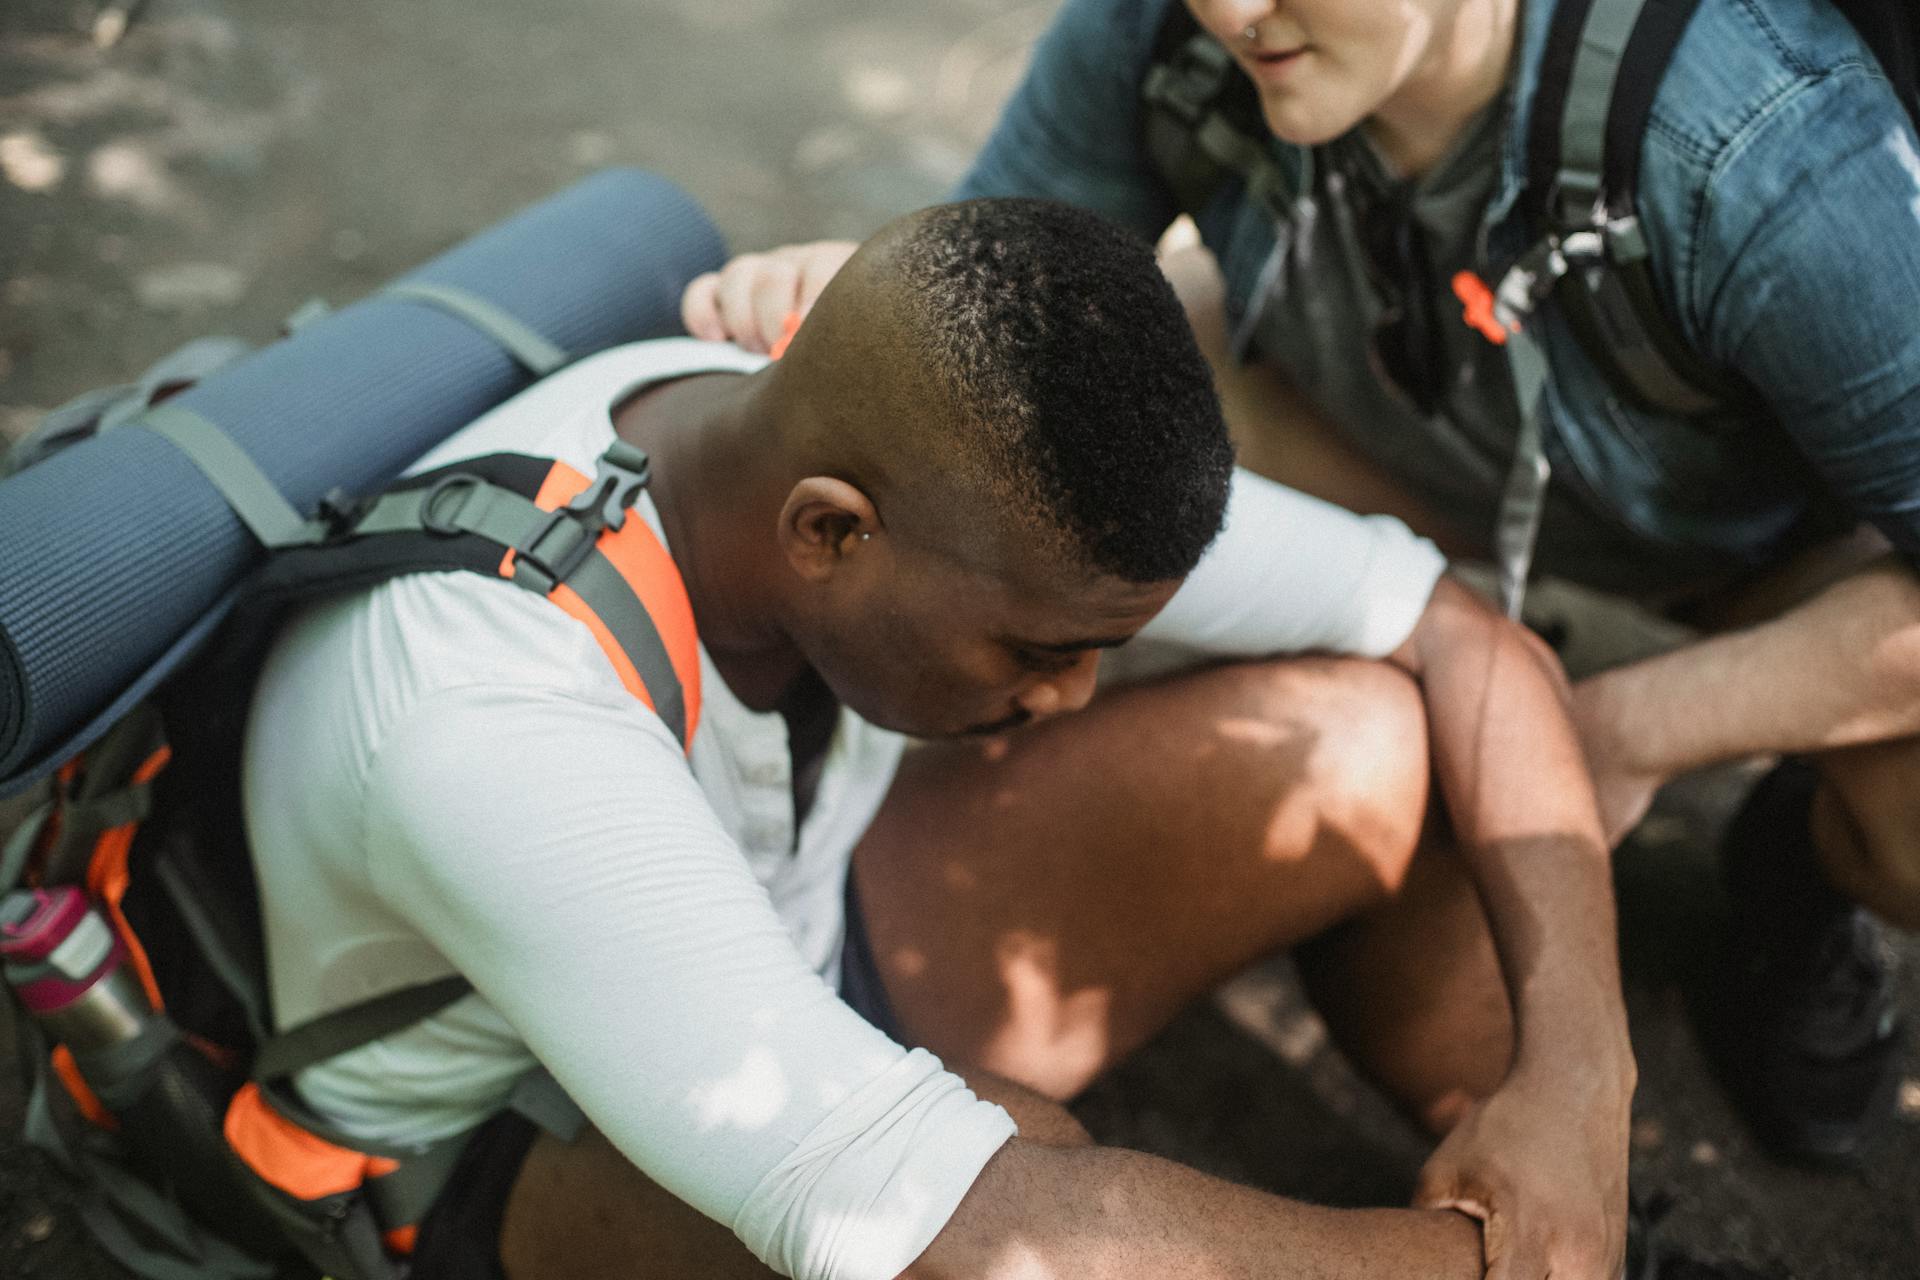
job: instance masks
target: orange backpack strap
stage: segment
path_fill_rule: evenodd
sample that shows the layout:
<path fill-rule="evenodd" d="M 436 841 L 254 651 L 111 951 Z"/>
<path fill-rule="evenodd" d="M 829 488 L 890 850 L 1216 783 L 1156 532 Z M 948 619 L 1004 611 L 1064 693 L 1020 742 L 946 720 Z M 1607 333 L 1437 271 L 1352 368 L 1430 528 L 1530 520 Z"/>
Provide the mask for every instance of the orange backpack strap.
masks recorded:
<path fill-rule="evenodd" d="M 281 551 L 262 574 L 262 598 L 302 598 L 326 589 L 346 589 L 413 572 L 464 569 L 507 579 L 548 599 L 589 627 L 628 692 L 649 705 L 688 748 L 699 719 L 700 666 L 693 612 L 680 574 L 663 543 L 643 518 L 630 518 L 650 476 L 645 452 L 618 441 L 601 457 L 591 478 L 560 462 L 512 454 L 486 455 L 406 479 L 365 505 L 334 510 L 335 532 L 324 545 Z"/>
<path fill-rule="evenodd" d="M 590 629 L 627 689 L 656 711 L 686 746 L 690 744 L 700 711 L 700 672 L 695 621 L 684 583 L 666 547 L 643 518 L 626 518 L 640 491 L 622 492 L 608 482 L 614 465 L 608 456 L 592 479 L 556 461 L 532 501 L 538 509 L 552 514 L 548 529 L 588 508 L 603 524 L 588 554 L 549 587 L 550 568 L 532 563 L 529 553 L 516 548 L 505 551 L 499 573 L 540 593 Z M 640 456 L 639 484 L 646 482 L 644 454 Z"/>

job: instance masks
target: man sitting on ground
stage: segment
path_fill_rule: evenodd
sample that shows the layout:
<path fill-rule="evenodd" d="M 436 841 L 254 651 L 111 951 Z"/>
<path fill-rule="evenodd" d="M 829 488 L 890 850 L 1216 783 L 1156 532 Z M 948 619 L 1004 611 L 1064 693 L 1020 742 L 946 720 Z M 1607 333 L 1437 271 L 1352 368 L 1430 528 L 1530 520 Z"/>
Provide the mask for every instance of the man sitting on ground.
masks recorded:
<path fill-rule="evenodd" d="M 840 273 L 781 362 L 684 339 L 618 348 L 554 376 L 467 428 L 421 466 L 510 449 L 586 469 L 617 437 L 649 452 L 655 481 L 640 511 L 669 547 L 699 627 L 702 711 L 690 754 L 620 679 L 587 628 L 532 594 L 473 574 L 417 575 L 312 607 L 280 636 L 253 703 L 244 782 L 278 1020 L 289 1026 L 385 989 L 459 971 L 476 992 L 410 1029 L 300 1073 L 305 1102 L 350 1135 L 408 1145 L 478 1130 L 417 1241 L 412 1277 L 628 1275 L 638 1266 L 670 1276 L 1334 1275 L 1610 1280 L 1620 1271 L 1631 1084 L 1602 834 L 1551 656 L 1441 576 L 1441 556 L 1391 519 L 1361 519 L 1235 471 L 1207 368 L 1147 247 L 1089 215 L 1040 201 L 984 201 L 926 211 L 886 228 Z M 1343 1047 L 1404 1107 L 1446 1136 L 1426 1167 L 1416 1210 L 1328 1211 L 1222 1183 L 1156 1157 L 1095 1146 L 1059 1104 L 1238 967 L 1290 945 Z M 544 1065 L 592 1123 L 568 1142 L 504 1110 L 516 1080 Z M 1183 657 L 1174 673 L 1095 693 L 1100 654 L 1139 636 Z M 1445 803 L 1446 829 L 1425 831 L 1431 787 Z"/>

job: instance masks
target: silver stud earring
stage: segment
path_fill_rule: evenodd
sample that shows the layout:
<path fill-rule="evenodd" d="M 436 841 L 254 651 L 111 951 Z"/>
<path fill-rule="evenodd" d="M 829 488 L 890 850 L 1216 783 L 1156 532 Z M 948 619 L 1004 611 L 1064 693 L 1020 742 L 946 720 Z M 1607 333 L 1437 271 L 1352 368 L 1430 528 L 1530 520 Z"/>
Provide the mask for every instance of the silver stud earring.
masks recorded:
<path fill-rule="evenodd" d="M 1256 43 L 1258 38 L 1257 24 L 1253 24 L 1246 27 L 1241 34 L 1241 39 L 1246 43 L 1250 45 Z"/>
<path fill-rule="evenodd" d="M 859 540 L 863 542 L 870 541 L 872 534 L 869 532 L 863 532 L 859 534 Z"/>

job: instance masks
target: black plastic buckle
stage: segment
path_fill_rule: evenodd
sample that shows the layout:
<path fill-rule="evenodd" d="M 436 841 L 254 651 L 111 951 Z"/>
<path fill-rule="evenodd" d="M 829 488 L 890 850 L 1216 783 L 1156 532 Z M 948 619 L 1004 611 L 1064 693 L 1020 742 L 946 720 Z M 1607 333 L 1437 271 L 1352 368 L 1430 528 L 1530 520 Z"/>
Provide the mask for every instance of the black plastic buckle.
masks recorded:
<path fill-rule="evenodd" d="M 516 546 L 515 580 L 527 569 L 533 572 L 525 584 L 544 594 L 568 579 L 591 554 L 602 530 L 619 530 L 650 479 L 650 460 L 643 449 L 618 440 L 599 458 L 594 478 L 572 501 L 550 513 L 529 538 Z"/>
<path fill-rule="evenodd" d="M 564 508 L 583 516 L 595 526 L 617 531 L 623 527 L 627 511 L 635 504 L 650 481 L 650 458 L 642 448 L 618 440 L 599 458 L 594 479 Z"/>
<path fill-rule="evenodd" d="M 335 487 L 322 496 L 316 507 L 315 518 L 323 528 L 327 540 L 335 540 L 349 535 L 373 504 L 369 500 L 352 495 L 342 488 Z"/>

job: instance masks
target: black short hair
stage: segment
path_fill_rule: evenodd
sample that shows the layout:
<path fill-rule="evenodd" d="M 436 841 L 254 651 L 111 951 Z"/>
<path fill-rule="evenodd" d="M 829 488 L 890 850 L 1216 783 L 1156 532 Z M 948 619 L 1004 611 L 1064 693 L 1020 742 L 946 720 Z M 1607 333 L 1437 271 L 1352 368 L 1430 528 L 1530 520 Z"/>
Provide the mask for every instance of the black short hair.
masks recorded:
<path fill-rule="evenodd" d="M 1063 541 L 1092 569 L 1132 582 L 1164 582 L 1189 573 L 1222 524 L 1234 458 L 1212 379 L 1183 310 L 1145 241 L 1089 212 L 1046 200 L 995 198 L 937 207 L 917 215 L 894 260 L 904 277 L 918 343 L 951 384 L 963 421 L 965 459 L 1017 520 Z"/>

